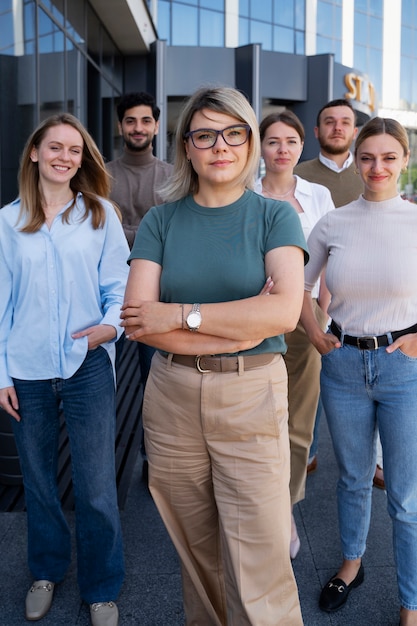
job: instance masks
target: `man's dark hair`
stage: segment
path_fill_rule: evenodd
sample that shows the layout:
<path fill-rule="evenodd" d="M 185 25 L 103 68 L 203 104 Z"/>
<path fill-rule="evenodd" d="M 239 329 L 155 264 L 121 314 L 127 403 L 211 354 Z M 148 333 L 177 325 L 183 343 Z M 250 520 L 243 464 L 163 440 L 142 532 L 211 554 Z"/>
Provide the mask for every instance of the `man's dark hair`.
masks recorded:
<path fill-rule="evenodd" d="M 326 109 L 332 107 L 344 106 L 349 108 L 353 112 L 354 118 L 354 123 L 356 127 L 357 118 L 356 113 L 350 101 L 346 99 L 335 99 L 325 104 L 318 112 L 316 122 L 316 126 L 319 127 L 320 123 L 320 117 L 322 112 Z"/>
<path fill-rule="evenodd" d="M 143 105 L 148 106 L 152 109 L 152 115 L 156 122 L 159 120 L 160 110 L 156 104 L 155 99 L 151 94 L 144 92 L 132 92 L 122 96 L 117 106 L 117 113 L 119 122 L 121 123 L 124 117 L 126 110 L 130 109 L 134 107 Z"/>

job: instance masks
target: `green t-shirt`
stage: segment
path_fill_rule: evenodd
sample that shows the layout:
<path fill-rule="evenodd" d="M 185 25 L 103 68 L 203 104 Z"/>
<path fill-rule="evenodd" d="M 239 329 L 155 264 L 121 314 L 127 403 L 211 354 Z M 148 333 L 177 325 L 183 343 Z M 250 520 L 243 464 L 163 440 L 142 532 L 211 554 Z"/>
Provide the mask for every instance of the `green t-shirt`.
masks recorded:
<path fill-rule="evenodd" d="M 296 246 L 305 250 L 305 263 L 308 259 L 307 247 L 298 216 L 290 204 L 265 198 L 247 189 L 239 200 L 229 205 L 216 208 L 199 206 L 190 195 L 178 201 L 154 207 L 145 215 L 139 227 L 129 260 L 136 258 L 151 260 L 161 265 L 161 302 L 209 303 L 231 301 L 250 297 L 259 293 L 265 282 L 265 255 L 269 250 L 283 246 Z M 267 339 L 255 348 L 243 353 L 285 352 L 286 348 L 283 335 Z"/>

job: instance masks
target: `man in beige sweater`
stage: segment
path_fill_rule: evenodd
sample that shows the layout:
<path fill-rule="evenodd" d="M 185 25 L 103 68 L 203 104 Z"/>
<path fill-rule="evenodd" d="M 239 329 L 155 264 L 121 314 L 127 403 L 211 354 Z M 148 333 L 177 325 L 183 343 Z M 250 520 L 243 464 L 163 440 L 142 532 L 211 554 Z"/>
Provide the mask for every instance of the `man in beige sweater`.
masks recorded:
<path fill-rule="evenodd" d="M 145 92 L 135 92 L 124 95 L 119 102 L 117 109 L 119 124 L 119 131 L 124 141 L 123 155 L 107 164 L 107 168 L 112 177 L 112 181 L 110 197 L 120 208 L 122 215 L 122 224 L 130 248 L 132 248 L 137 230 L 141 220 L 145 214 L 151 207 L 162 203 L 162 199 L 158 192 L 158 188 L 165 182 L 172 172 L 172 165 L 161 160 L 153 155 L 153 140 L 159 129 L 159 121 L 160 109 L 156 104 L 153 96 Z M 145 386 L 149 371 L 154 349 L 142 343 L 138 342 L 139 359 L 142 385 Z M 141 450 L 144 461 L 143 470 L 143 476 L 147 479 L 147 463 L 143 435 Z M 120 357 L 121 345 L 118 345 L 118 353 Z"/>

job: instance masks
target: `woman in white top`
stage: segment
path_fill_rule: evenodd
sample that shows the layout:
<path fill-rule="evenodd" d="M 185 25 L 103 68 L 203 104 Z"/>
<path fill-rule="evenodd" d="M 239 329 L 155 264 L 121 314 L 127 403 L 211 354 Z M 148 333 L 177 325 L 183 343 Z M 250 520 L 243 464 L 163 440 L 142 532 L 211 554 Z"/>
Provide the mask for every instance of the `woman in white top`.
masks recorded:
<path fill-rule="evenodd" d="M 307 181 L 292 173 L 302 153 L 304 142 L 304 128 L 298 117 L 292 111 L 287 110 L 269 115 L 260 123 L 261 152 L 265 163 L 266 172 L 264 177 L 256 182 L 255 190 L 266 197 L 289 202 L 298 214 L 306 240 L 317 221 L 329 211 L 335 208 L 329 190 L 324 186 Z M 306 472 L 319 395 L 320 356 L 310 342 L 302 326 L 299 323 L 294 331 L 285 335 L 288 350 L 285 357 L 288 374 L 289 414 L 289 430 L 291 453 L 291 472 L 290 486 L 292 506 L 305 498 Z M 321 327 L 325 327 L 327 320 L 326 312 L 328 300 L 324 281 L 315 285 L 313 292 L 315 314 Z M 292 515 L 292 527 L 290 551 L 291 558 L 295 558 L 300 547 L 300 542 L 294 517 Z"/>
<path fill-rule="evenodd" d="M 415 626 L 417 622 L 417 331 L 417 212 L 415 204 L 403 200 L 396 189 L 401 170 L 407 166 L 409 155 L 407 132 L 399 123 L 390 119 L 374 118 L 363 127 L 356 141 L 355 154 L 356 164 L 365 186 L 364 194 L 357 200 L 325 216 L 315 227 L 309 239 L 310 261 L 306 269 L 305 301 L 301 318 L 310 339 L 322 356 L 321 393 L 339 469 L 337 495 L 343 562 L 337 573 L 325 586 L 320 597 L 320 607 L 327 612 L 335 611 L 345 603 L 350 591 L 362 583 L 364 576 L 361 560 L 365 551 L 371 511 L 372 486 L 376 457 L 377 428 L 380 434 L 389 513 L 393 523 L 394 550 L 401 607 L 400 626 Z M 312 309 L 310 292 L 325 266 L 327 283 L 331 296 L 329 313 L 333 321 L 327 334 L 317 325 Z"/>

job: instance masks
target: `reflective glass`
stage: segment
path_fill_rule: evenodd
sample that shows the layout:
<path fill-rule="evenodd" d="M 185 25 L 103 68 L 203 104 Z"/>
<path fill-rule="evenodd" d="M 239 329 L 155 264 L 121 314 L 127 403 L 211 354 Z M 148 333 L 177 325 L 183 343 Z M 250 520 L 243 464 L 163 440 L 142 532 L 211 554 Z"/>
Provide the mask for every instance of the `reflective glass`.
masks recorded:
<path fill-rule="evenodd" d="M 199 17 L 200 27 L 200 37 L 199 46 L 211 46 L 222 47 L 225 45 L 224 36 L 224 14 L 217 12 L 200 9 Z"/>
<path fill-rule="evenodd" d="M 157 30 L 159 39 L 167 41 L 167 45 L 171 45 L 170 30 L 170 3 L 161 0 L 158 4 L 158 17 Z"/>
<path fill-rule="evenodd" d="M 305 9 L 306 11 L 305 2 L 307 0 L 296 0 L 295 19 L 295 25 L 297 29 L 304 30 L 305 28 Z"/>
<path fill-rule="evenodd" d="M 53 16 L 60 24 L 64 25 L 64 0 L 42 0 L 41 4 L 43 4 L 45 8 L 49 10 L 49 11 Z"/>
<path fill-rule="evenodd" d="M 84 6 L 84 0 L 71 0 L 67 2 L 67 18 L 66 25 L 69 33 L 74 39 L 76 43 L 81 43 L 85 41 L 86 34 L 85 33 Z"/>
<path fill-rule="evenodd" d="M 374 17 L 369 17 L 369 40 L 372 47 L 382 50 L 382 35 L 383 37 L 382 28 L 382 20 L 378 18 Z"/>
<path fill-rule="evenodd" d="M 39 33 L 38 42 L 38 47 L 41 54 L 45 53 L 60 52 L 64 52 L 64 37 L 63 32 L 47 15 L 42 9 L 39 9 L 38 14 L 38 29 Z M 49 73 L 48 75 L 48 79 L 55 74 Z"/>
<path fill-rule="evenodd" d="M 200 6 L 203 7 L 211 9 L 220 11 L 224 11 L 225 8 L 224 3 L 225 5 L 225 0 L 200 0 Z"/>
<path fill-rule="evenodd" d="M 366 45 L 368 43 L 367 28 L 367 21 L 366 17 L 362 14 L 355 11 L 354 22 L 354 36 L 355 42 Z"/>
<path fill-rule="evenodd" d="M 272 29 L 271 25 L 263 22 L 259 22 L 255 20 L 250 20 L 250 43 L 255 43 L 262 44 L 263 50 L 272 50 Z"/>
<path fill-rule="evenodd" d="M 185 4 L 197 6 L 198 4 L 198 0 L 179 0 L 184 4 Z M 176 0 L 173 0 L 173 4 L 176 4 Z"/>
<path fill-rule="evenodd" d="M 274 41 L 273 50 L 279 52 L 294 53 L 294 30 L 278 26 L 274 26 Z"/>
<path fill-rule="evenodd" d="M 323 2 L 319 0 L 317 4 L 317 28 L 318 38 L 323 35 L 332 36 L 333 32 L 333 24 L 332 13 L 331 8 L 327 2 Z"/>
<path fill-rule="evenodd" d="M 244 18 L 239 18 L 239 46 L 246 45 L 249 43 L 249 20 Z"/>
<path fill-rule="evenodd" d="M 67 67 L 66 86 L 67 110 L 72 113 L 78 118 L 82 120 L 86 120 L 85 101 L 84 93 L 87 94 L 86 73 L 86 63 L 81 51 L 74 47 L 71 51 L 67 52 L 66 59 Z"/>
<path fill-rule="evenodd" d="M 0 54 L 14 54 L 14 46 L 15 42 L 13 22 L 13 15 L 11 11 L 8 11 L 0 14 Z"/>
<path fill-rule="evenodd" d="M 303 31 L 295 31 L 296 48 L 295 53 L 299 55 L 304 55 L 305 53 L 305 35 Z"/>
<path fill-rule="evenodd" d="M 280 0 L 274 0 L 274 24 L 278 24 L 290 27 L 294 27 L 294 0 L 287 0 L 285 3 Z"/>
<path fill-rule="evenodd" d="M 87 46 L 88 54 L 98 63 L 100 63 L 100 24 L 96 15 L 88 4 L 87 7 Z"/>
<path fill-rule="evenodd" d="M 249 0 L 239 0 L 239 15 L 245 17 L 249 17 Z"/>
<path fill-rule="evenodd" d="M 401 54 L 409 57 L 412 49 L 413 35 L 413 29 L 403 26 L 401 30 Z"/>
<path fill-rule="evenodd" d="M 42 33 L 39 38 L 39 77 L 40 105 L 41 119 L 64 110 L 64 100 L 65 96 L 64 81 L 65 74 L 64 53 L 64 35 L 46 14 L 40 8 L 38 11 L 38 18 L 39 28 L 42 24 Z"/>
<path fill-rule="evenodd" d="M 181 45 L 198 46 L 198 10 L 193 7 L 189 7 L 175 3 L 172 3 L 172 45 Z"/>
<path fill-rule="evenodd" d="M 258 0 L 251 0 L 250 5 L 251 5 L 250 12 L 250 18 L 262 21 L 272 22 L 272 0 L 262 0 L 262 3 Z"/>

